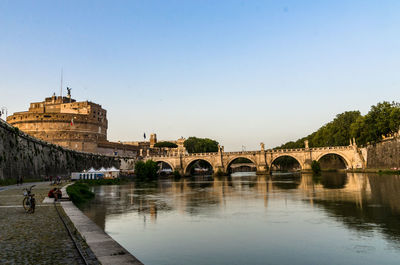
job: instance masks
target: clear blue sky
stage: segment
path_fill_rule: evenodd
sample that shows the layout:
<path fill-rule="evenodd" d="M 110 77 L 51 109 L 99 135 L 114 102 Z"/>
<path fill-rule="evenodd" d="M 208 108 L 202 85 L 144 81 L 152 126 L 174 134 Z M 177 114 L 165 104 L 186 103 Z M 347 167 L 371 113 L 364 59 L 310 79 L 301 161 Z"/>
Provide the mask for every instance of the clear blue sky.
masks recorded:
<path fill-rule="evenodd" d="M 382 100 L 399 101 L 400 75 L 400 1 L 179 1 L 33 1 L 1 0 L 0 8 L 0 106 L 7 106 L 10 112 L 26 110 L 30 101 L 39 101 L 55 92 L 59 93 L 61 66 L 64 70 L 64 84 L 73 88 L 73 97 L 78 100 L 89 100 L 100 104 L 108 110 L 109 140 L 139 140 L 146 133 L 156 132 L 159 139 L 176 139 L 181 136 L 196 136 L 216 139 L 228 150 L 240 150 L 243 144 L 249 150 L 259 148 L 259 143 L 263 142 L 270 147 L 307 135 L 334 118 L 335 114 L 350 110 L 360 110 L 363 114 L 374 104 Z"/>

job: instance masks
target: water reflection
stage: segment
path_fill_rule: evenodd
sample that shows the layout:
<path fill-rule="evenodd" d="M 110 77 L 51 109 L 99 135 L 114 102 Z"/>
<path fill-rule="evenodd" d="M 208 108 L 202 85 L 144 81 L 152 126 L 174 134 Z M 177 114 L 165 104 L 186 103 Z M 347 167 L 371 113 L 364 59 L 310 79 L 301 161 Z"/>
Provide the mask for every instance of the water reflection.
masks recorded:
<path fill-rule="evenodd" d="M 312 264 L 315 260 L 305 254 L 317 251 L 312 246 L 323 249 L 324 245 L 328 248 L 322 251 L 326 257 L 332 254 L 332 260 L 325 263 L 337 264 L 337 253 L 346 263 L 357 264 L 374 264 L 375 260 L 369 254 L 373 255 L 377 249 L 386 256 L 378 261 L 382 264 L 389 264 L 400 257 L 400 176 L 380 176 L 357 173 L 325 173 L 318 177 L 307 174 L 248 175 L 242 173 L 227 177 L 201 176 L 176 180 L 165 179 L 149 183 L 136 182 L 127 185 L 95 187 L 96 199 L 82 209 L 87 215 L 129 249 L 135 249 L 135 254 L 147 264 L 185 264 L 184 260 L 193 264 L 237 264 L 242 255 L 253 255 L 245 264 L 264 264 L 267 254 L 272 264 Z M 235 250 L 236 245 L 228 239 L 241 233 L 240 240 L 243 244 L 240 250 L 242 254 L 234 253 L 229 257 L 217 253 L 212 263 L 201 261 L 201 253 L 211 251 L 201 240 L 205 233 L 215 233 L 227 238 L 217 247 L 224 248 L 229 246 Z M 165 244 L 177 236 L 187 244 L 187 253 L 181 254 L 182 249 L 173 244 L 167 247 L 157 247 L 154 236 Z M 298 250 L 305 257 L 300 260 L 285 251 L 288 246 Z M 314 233 L 318 233 L 308 243 L 307 247 L 302 246 L 302 240 Z M 333 253 L 327 254 L 329 248 L 337 246 Z M 157 255 L 162 256 L 163 262 L 156 259 Z M 341 235 L 342 239 L 336 239 L 336 235 Z M 356 255 L 363 253 L 363 258 Z M 146 228 L 150 223 L 152 229 Z M 185 230 L 184 235 L 178 233 Z M 369 243 L 363 243 L 367 238 Z"/>

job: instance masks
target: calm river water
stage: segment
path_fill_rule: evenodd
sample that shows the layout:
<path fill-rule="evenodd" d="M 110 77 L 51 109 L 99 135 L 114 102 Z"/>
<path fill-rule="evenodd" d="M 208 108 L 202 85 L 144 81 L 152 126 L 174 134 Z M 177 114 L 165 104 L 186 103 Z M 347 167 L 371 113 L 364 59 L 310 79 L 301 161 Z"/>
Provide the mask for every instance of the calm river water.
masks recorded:
<path fill-rule="evenodd" d="M 400 176 L 383 176 L 349 173 L 326 173 L 317 178 L 307 174 L 297 175 L 254 176 L 243 174 L 227 178 L 196 177 L 177 180 L 165 179 L 152 183 L 135 183 L 118 186 L 105 186 L 93 187 L 97 197 L 82 210 L 111 236 L 145 264 L 153 265 L 250 264 L 400 264 Z"/>

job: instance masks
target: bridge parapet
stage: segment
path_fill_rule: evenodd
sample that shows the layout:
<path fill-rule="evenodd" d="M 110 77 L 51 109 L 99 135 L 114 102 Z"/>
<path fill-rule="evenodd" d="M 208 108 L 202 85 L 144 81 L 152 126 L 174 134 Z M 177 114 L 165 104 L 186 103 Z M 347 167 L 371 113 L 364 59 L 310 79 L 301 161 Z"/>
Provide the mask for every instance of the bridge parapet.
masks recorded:
<path fill-rule="evenodd" d="M 354 148 L 351 146 L 335 146 L 333 147 L 319 147 L 311 148 L 309 149 L 313 151 L 330 150 L 350 150 Z"/>
<path fill-rule="evenodd" d="M 251 155 L 260 153 L 262 151 L 239 151 L 237 152 L 225 152 L 222 154 L 231 155 Z"/>
<path fill-rule="evenodd" d="M 188 157 L 188 156 L 192 157 L 194 156 L 198 157 L 211 156 L 216 155 L 219 153 L 217 152 L 213 152 L 209 153 L 196 153 L 186 154 L 182 154 L 182 156 Z"/>
<path fill-rule="evenodd" d="M 226 173 L 233 160 L 239 158 L 246 158 L 252 161 L 257 166 L 257 172 L 268 172 L 271 168 L 275 160 L 283 156 L 290 156 L 298 161 L 302 170 L 311 170 L 311 164 L 314 160 L 318 161 L 324 156 L 330 154 L 334 154 L 342 157 L 345 162 L 347 168 L 361 168 L 365 165 L 361 164 L 360 152 L 354 149 L 357 147 L 353 145 L 351 146 L 319 147 L 309 148 L 278 149 L 274 149 L 251 151 L 225 152 L 198 153 L 184 154 L 173 153 L 161 155 L 156 155 L 145 157 L 144 160 L 152 159 L 156 161 L 162 161 L 170 164 L 175 170 L 181 170 L 184 174 L 187 168 L 193 161 L 201 159 L 209 162 L 215 172 L 220 170 Z"/>

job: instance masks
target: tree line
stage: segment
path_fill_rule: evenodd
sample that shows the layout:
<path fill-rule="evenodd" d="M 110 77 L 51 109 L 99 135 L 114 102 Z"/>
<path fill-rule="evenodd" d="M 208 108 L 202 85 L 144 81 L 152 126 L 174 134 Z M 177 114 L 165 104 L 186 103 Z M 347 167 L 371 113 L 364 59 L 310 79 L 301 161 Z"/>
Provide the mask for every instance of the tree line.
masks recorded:
<path fill-rule="evenodd" d="M 321 127 L 318 130 L 307 136 L 297 140 L 288 142 L 276 148 L 277 149 L 305 148 L 304 141 L 308 139 L 310 147 L 339 146 L 349 145 L 350 139 L 355 138 L 357 144 L 362 145 L 371 144 L 381 141 L 383 136 L 389 135 L 399 131 L 400 121 L 400 103 L 394 102 L 387 102 L 385 101 L 371 107 L 370 111 L 365 115 L 361 115 L 360 111 L 347 111 L 336 116 L 334 120 Z"/>

